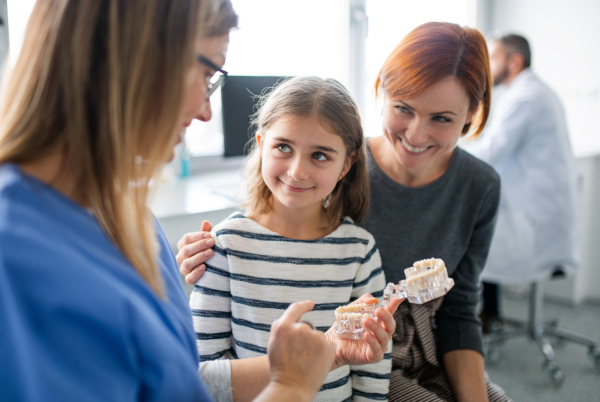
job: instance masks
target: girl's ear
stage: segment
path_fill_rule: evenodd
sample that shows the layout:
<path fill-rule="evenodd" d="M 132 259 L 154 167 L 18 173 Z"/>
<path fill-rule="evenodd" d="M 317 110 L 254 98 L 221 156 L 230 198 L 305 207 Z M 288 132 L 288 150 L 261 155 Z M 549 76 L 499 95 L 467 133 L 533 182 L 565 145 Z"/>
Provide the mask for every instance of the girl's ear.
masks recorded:
<path fill-rule="evenodd" d="M 349 171 L 354 163 L 356 162 L 357 157 L 357 153 L 358 152 L 354 151 L 346 158 L 343 170 L 342 171 L 340 177 L 344 177 Z"/>

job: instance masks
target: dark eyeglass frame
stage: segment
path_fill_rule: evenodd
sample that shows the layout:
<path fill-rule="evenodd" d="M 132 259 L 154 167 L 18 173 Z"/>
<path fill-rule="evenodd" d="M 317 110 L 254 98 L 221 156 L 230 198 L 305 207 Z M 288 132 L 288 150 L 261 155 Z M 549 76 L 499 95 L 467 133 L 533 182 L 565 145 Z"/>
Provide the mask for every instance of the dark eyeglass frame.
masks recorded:
<path fill-rule="evenodd" d="M 209 82 L 205 99 L 209 99 L 212 94 L 220 87 L 224 85 L 228 72 L 220 68 L 214 63 L 209 59 L 202 55 L 197 55 L 197 61 L 201 63 L 215 71 L 215 73 L 221 73 L 217 81 L 213 83 Z"/>

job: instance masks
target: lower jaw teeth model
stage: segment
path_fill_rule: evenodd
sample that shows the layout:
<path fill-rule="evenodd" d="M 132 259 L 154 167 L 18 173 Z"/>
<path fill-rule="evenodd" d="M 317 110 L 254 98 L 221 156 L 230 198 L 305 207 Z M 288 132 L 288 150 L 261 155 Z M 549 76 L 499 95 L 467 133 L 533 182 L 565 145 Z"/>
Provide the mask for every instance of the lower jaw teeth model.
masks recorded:
<path fill-rule="evenodd" d="M 412 267 L 404 269 L 406 278 L 397 284 L 389 283 L 384 290 L 382 305 L 388 305 L 392 299 L 406 298 L 412 304 L 422 304 L 443 296 L 454 286 L 454 280 L 449 278 L 443 259 L 430 258 L 415 262 Z M 367 315 L 376 320 L 374 313 L 377 305 L 359 303 L 338 307 L 335 312 L 336 320 L 334 331 L 340 336 L 351 339 L 362 339 L 365 330 L 362 323 L 363 317 Z"/>

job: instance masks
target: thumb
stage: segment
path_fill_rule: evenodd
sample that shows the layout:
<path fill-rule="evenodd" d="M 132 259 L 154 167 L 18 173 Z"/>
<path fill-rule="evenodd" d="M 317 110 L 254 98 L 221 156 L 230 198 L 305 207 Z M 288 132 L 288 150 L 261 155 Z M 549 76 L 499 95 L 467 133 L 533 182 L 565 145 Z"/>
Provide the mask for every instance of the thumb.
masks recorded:
<path fill-rule="evenodd" d="M 211 223 L 208 221 L 204 220 L 202 223 L 200 230 L 202 231 L 209 232 L 211 231 L 212 227 Z"/>

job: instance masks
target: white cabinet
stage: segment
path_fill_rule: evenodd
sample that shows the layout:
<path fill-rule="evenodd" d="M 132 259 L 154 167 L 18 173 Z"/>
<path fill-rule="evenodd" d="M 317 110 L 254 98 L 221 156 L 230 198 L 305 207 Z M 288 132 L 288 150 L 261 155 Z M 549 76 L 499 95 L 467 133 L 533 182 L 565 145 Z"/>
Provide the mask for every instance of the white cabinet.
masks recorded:
<path fill-rule="evenodd" d="M 580 213 L 579 250 L 580 265 L 575 275 L 568 278 L 549 281 L 545 287 L 545 296 L 550 299 L 561 301 L 574 305 L 578 305 L 585 300 L 600 302 L 600 211 L 598 207 L 600 203 L 600 155 L 580 157 L 577 160 L 578 179 L 580 191 Z"/>

